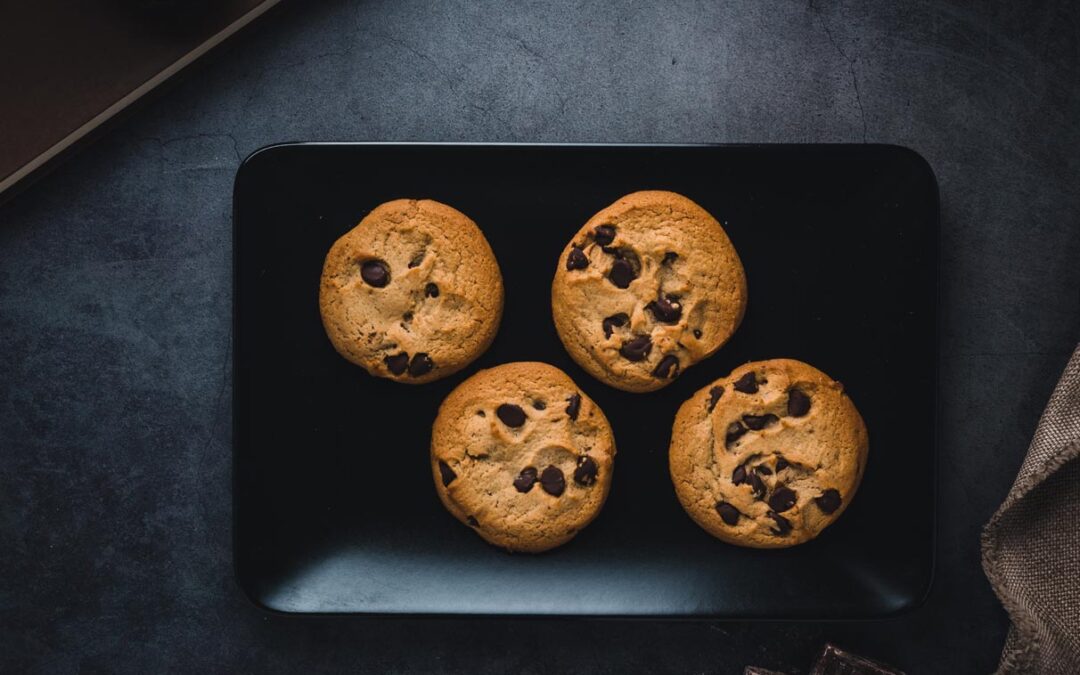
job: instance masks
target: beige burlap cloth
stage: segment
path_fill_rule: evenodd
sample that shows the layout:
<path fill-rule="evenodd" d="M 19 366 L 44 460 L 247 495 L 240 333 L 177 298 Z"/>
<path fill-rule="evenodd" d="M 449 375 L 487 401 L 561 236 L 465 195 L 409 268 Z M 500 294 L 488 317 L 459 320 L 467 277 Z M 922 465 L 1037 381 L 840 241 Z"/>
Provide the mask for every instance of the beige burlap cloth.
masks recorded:
<path fill-rule="evenodd" d="M 1076 459 L 1080 453 L 1080 346 L 1075 350 L 1043 414 L 1018 475 L 1005 500 L 984 529 L 982 536 L 982 563 L 986 575 L 1012 621 L 999 666 L 999 673 L 1042 673 L 1080 675 L 1080 462 Z"/>

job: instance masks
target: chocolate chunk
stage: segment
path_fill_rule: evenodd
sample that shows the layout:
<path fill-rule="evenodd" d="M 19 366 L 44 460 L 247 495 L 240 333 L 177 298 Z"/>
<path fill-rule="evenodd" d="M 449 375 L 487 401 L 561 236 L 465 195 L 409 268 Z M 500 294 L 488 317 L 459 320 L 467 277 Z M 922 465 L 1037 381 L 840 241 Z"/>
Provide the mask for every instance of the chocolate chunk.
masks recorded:
<path fill-rule="evenodd" d="M 746 414 L 742 418 L 743 423 L 751 430 L 761 430 L 776 423 L 780 419 L 775 415 L 771 414 L 757 415 Z"/>
<path fill-rule="evenodd" d="M 422 262 L 425 256 L 425 252 L 421 251 L 412 258 L 408 264 L 409 269 L 418 267 Z"/>
<path fill-rule="evenodd" d="M 772 470 L 768 466 L 762 465 L 758 465 L 760 466 L 755 467 L 755 471 L 760 475 L 767 476 L 772 475 Z"/>
<path fill-rule="evenodd" d="M 602 246 L 606 246 L 612 243 L 615 237 L 616 231 L 614 226 L 610 225 L 602 225 L 594 228 L 594 236 L 596 243 Z"/>
<path fill-rule="evenodd" d="M 767 511 L 765 514 L 775 522 L 775 527 L 771 531 L 774 535 L 783 536 L 791 532 L 792 528 L 791 523 L 784 517 L 772 511 Z"/>
<path fill-rule="evenodd" d="M 586 455 L 579 458 L 574 474 L 574 481 L 579 484 L 585 486 L 592 486 L 596 481 L 598 473 L 598 466 L 592 458 Z"/>
<path fill-rule="evenodd" d="M 799 389 L 793 388 L 788 391 L 788 396 L 787 411 L 789 416 L 796 417 L 800 417 L 805 415 L 809 412 L 811 402 L 809 397 Z"/>
<path fill-rule="evenodd" d="M 662 264 L 668 265 L 674 262 L 678 258 L 678 254 L 670 251 L 665 253 L 662 260 Z"/>
<path fill-rule="evenodd" d="M 678 376 L 680 364 L 678 359 L 675 355 L 669 354 L 663 357 L 654 370 L 652 374 L 656 377 L 661 378 L 674 378 Z"/>
<path fill-rule="evenodd" d="M 566 263 L 566 270 L 578 270 L 587 268 L 589 264 L 589 260 L 580 247 L 574 245 L 569 254 Z"/>
<path fill-rule="evenodd" d="M 425 353 L 417 353 L 412 359 L 409 365 L 408 374 L 414 377 L 418 377 L 428 373 L 434 368 L 434 364 L 430 357 Z"/>
<path fill-rule="evenodd" d="M 709 400 L 708 407 L 709 413 L 713 411 L 724 390 L 722 386 L 715 386 L 709 390 Z"/>
<path fill-rule="evenodd" d="M 769 497 L 768 502 L 769 507 L 777 513 L 781 513 L 793 507 L 797 501 L 797 493 L 786 486 L 778 486 Z"/>
<path fill-rule="evenodd" d="M 765 484 L 756 472 L 748 472 L 747 477 L 748 481 L 752 489 L 752 493 L 756 499 L 760 500 L 764 499 L 767 490 Z"/>
<path fill-rule="evenodd" d="M 694 329 L 693 332 L 694 337 L 698 339 L 702 338 L 702 331 L 698 329 Z"/>
<path fill-rule="evenodd" d="M 540 482 L 543 490 L 549 494 L 557 497 L 561 495 L 565 489 L 565 482 L 563 472 L 557 467 L 550 465 L 544 469 L 540 477 Z"/>
<path fill-rule="evenodd" d="M 402 352 L 395 355 L 384 357 L 384 361 L 389 371 L 395 375 L 402 375 L 406 370 L 409 363 L 409 354 Z"/>
<path fill-rule="evenodd" d="M 615 327 L 620 327 L 627 324 L 629 320 L 629 316 L 624 313 L 618 313 L 602 320 L 602 326 L 605 338 L 610 338 Z"/>
<path fill-rule="evenodd" d="M 746 470 L 744 465 L 740 465 L 735 468 L 732 474 L 732 483 L 735 485 L 739 485 L 746 482 L 747 478 Z"/>
<path fill-rule="evenodd" d="M 571 420 L 577 420 L 579 414 L 581 402 L 581 397 L 579 393 L 574 393 L 567 399 L 568 403 L 566 410 L 567 415 L 569 416 Z"/>
<path fill-rule="evenodd" d="M 728 447 L 744 435 L 748 431 L 743 425 L 738 422 L 732 422 L 727 429 L 725 439 L 725 445 Z"/>
<path fill-rule="evenodd" d="M 535 467 L 527 466 L 520 472 L 518 476 L 513 482 L 514 487 L 521 493 L 526 493 L 530 491 L 537 480 L 538 471 Z"/>
<path fill-rule="evenodd" d="M 636 337 L 623 344 L 619 351 L 622 356 L 627 359 L 635 362 L 644 360 L 649 354 L 652 348 L 651 338 L 646 335 Z"/>
<path fill-rule="evenodd" d="M 777 472 L 781 471 L 789 467 L 790 463 L 782 456 L 777 454 L 776 469 Z"/>
<path fill-rule="evenodd" d="M 517 428 L 523 426 L 526 420 L 526 416 L 522 408 L 513 404 L 502 404 L 497 408 L 496 413 L 499 419 L 508 427 Z"/>
<path fill-rule="evenodd" d="M 538 410 L 546 410 L 546 403 L 540 400 L 536 400 L 532 402 L 533 407 Z"/>
<path fill-rule="evenodd" d="M 384 287 L 390 282 L 390 275 L 388 267 L 384 262 L 377 260 L 368 260 L 363 263 L 361 267 L 361 276 L 364 282 L 373 287 L 380 288 Z"/>
<path fill-rule="evenodd" d="M 444 461 L 440 460 L 438 464 L 442 482 L 444 487 L 449 485 L 456 477 L 456 473 Z"/>
<path fill-rule="evenodd" d="M 750 394 L 757 393 L 758 387 L 755 374 L 752 372 L 748 372 L 741 377 L 733 386 L 734 389 L 742 393 Z"/>
<path fill-rule="evenodd" d="M 732 505 L 726 502 L 718 502 L 715 508 L 722 519 L 727 525 L 732 526 L 736 525 L 739 519 L 740 515 L 739 511 Z"/>
<path fill-rule="evenodd" d="M 675 299 L 661 295 L 656 300 L 648 303 L 646 307 L 654 316 L 656 320 L 663 323 L 672 324 L 676 323 L 681 317 L 682 311 L 681 304 Z"/>
<path fill-rule="evenodd" d="M 403 323 L 408 323 L 412 321 L 414 316 L 412 311 L 408 311 L 403 315 L 402 319 Z"/>
<path fill-rule="evenodd" d="M 634 270 L 630 262 L 622 257 L 615 260 L 608 276 L 609 281 L 617 287 L 625 290 L 636 277 Z"/>
<path fill-rule="evenodd" d="M 426 297 L 435 298 L 439 296 L 439 290 L 438 286 L 434 283 L 428 283 L 425 287 L 425 293 Z"/>
<path fill-rule="evenodd" d="M 821 511 L 827 515 L 830 515 L 836 511 L 841 504 L 841 494 L 835 489 L 828 489 L 821 495 L 813 499 Z"/>
<path fill-rule="evenodd" d="M 480 526 L 476 518 L 470 515 L 467 519 L 468 524 L 472 527 L 476 528 Z"/>

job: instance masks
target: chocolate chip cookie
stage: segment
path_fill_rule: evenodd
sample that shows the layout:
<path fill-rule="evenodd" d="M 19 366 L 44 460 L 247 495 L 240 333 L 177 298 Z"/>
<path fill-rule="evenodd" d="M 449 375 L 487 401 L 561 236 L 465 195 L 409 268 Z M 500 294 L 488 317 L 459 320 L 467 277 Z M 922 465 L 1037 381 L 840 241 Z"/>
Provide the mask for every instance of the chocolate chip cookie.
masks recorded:
<path fill-rule="evenodd" d="M 597 516 L 607 497 L 612 477 L 615 447 L 612 431 L 602 411 L 560 370 L 544 363 L 518 362 L 480 371 L 459 385 L 442 403 L 432 431 L 431 464 L 437 493 L 449 512 L 491 544 L 513 551 L 540 552 L 566 543 Z"/>
<path fill-rule="evenodd" d="M 712 535 L 728 543 L 757 548 L 789 547 L 812 539 L 838 518 L 853 498 L 864 471 L 868 449 L 868 432 L 860 415 L 840 384 L 812 366 L 795 360 L 779 359 L 749 363 L 695 393 L 677 412 L 669 453 L 670 473 L 680 502 L 691 518 Z"/>
<path fill-rule="evenodd" d="M 667 385 L 686 369 L 715 353 L 733 334 L 744 315 L 747 295 L 745 273 L 736 251 L 718 221 L 690 199 L 671 192 L 643 191 L 625 196 L 592 217 L 571 240 L 560 257 L 552 288 L 553 317 L 561 340 L 574 360 L 593 376 L 614 387 L 631 392 L 653 391 Z"/>
<path fill-rule="evenodd" d="M 475 223 L 459 211 L 435 201 L 401 199 L 379 205 L 333 245 L 325 259 L 320 288 L 320 307 L 324 328 L 335 349 L 349 361 L 366 369 L 370 374 L 408 383 L 424 383 L 450 375 L 480 356 L 492 343 L 501 320 L 504 294 L 500 270 L 489 244 Z"/>

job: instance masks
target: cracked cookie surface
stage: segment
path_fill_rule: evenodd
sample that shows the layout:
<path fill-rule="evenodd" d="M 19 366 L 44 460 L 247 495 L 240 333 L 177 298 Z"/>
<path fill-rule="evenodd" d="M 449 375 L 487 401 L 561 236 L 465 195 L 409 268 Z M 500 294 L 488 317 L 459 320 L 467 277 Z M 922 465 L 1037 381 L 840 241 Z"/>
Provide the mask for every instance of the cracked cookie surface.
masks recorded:
<path fill-rule="evenodd" d="M 731 544 L 760 548 L 781 548 L 811 540 L 840 516 L 855 494 L 865 468 L 868 450 L 868 433 L 863 420 L 841 385 L 810 365 L 795 360 L 777 359 L 746 364 L 695 393 L 680 407 L 675 420 L 669 452 L 670 473 L 679 500 L 690 517 L 713 536 Z"/>
<path fill-rule="evenodd" d="M 552 288 L 553 316 L 560 339 L 574 360 L 594 377 L 624 391 L 641 392 L 656 390 L 670 383 L 684 370 L 715 353 L 732 336 L 744 315 L 747 295 L 744 269 L 734 248 L 718 221 L 694 202 L 676 193 L 644 190 L 627 195 L 593 216 L 575 235 L 560 256 Z"/>
<path fill-rule="evenodd" d="M 493 341 L 501 319 L 504 293 L 500 270 L 488 242 L 474 222 L 459 211 L 433 200 L 401 200 L 380 204 L 334 244 L 325 258 L 320 287 L 320 310 L 326 334 L 337 351 L 349 361 L 366 369 L 370 374 L 408 383 L 422 383 L 439 379 L 460 370 L 483 353 Z"/>
<path fill-rule="evenodd" d="M 449 512 L 491 544 L 513 551 L 540 552 L 566 543 L 597 516 L 606 499 L 612 479 L 615 445 L 611 428 L 601 409 L 562 371 L 544 363 L 518 362 L 480 371 L 455 388 L 441 405 L 433 428 L 430 459 L 435 486 L 441 500 Z"/>

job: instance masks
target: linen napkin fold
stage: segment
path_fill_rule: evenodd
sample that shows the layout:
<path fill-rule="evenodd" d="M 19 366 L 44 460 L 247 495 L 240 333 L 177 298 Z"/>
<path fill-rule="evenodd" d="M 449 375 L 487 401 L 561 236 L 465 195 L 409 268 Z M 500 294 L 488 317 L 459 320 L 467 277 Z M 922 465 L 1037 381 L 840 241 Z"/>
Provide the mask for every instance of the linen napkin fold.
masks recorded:
<path fill-rule="evenodd" d="M 985 574 L 1012 621 L 997 671 L 1002 674 L 1025 673 L 1080 674 L 1080 460 L 1080 348 L 1078 344 L 1040 420 L 1021 469 L 1003 504 L 986 525 L 982 534 L 982 563 Z"/>

